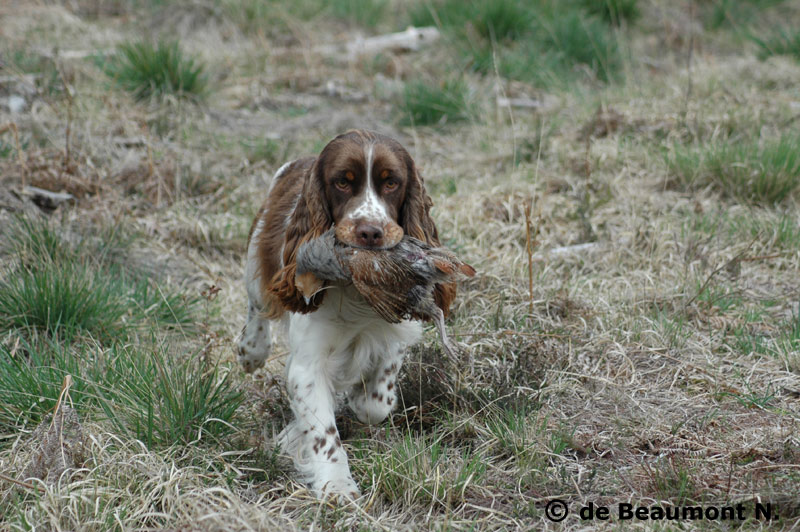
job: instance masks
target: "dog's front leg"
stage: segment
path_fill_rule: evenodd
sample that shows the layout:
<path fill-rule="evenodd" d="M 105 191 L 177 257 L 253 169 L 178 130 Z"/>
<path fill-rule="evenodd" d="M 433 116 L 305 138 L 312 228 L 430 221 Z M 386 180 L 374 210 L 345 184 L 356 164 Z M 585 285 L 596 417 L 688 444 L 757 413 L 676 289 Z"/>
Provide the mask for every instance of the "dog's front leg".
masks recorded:
<path fill-rule="evenodd" d="M 291 351 L 287 366 L 287 390 L 294 419 L 279 436 L 280 444 L 293 460 L 296 468 L 305 481 L 317 496 L 322 498 L 331 495 L 341 495 L 357 499 L 359 491 L 350 473 L 347 457 L 335 424 L 335 394 L 327 368 L 328 347 L 324 334 L 319 331 L 319 327 L 304 328 L 307 333 L 294 341 L 290 336 Z M 294 329 L 298 324 L 292 323 Z"/>

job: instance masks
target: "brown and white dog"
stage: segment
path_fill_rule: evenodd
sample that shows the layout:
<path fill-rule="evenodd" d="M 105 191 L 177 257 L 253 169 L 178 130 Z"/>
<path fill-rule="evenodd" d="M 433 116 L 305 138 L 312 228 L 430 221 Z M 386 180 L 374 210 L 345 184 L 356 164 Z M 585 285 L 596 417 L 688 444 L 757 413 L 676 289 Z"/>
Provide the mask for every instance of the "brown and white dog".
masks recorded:
<path fill-rule="evenodd" d="M 270 321 L 288 317 L 289 358 L 286 364 L 286 384 L 294 419 L 279 435 L 279 444 L 291 457 L 302 478 L 317 496 L 340 495 L 357 498 L 359 491 L 349 471 L 348 461 L 336 428 L 334 414 L 337 395 L 343 395 L 360 421 L 373 424 L 383 421 L 396 405 L 396 377 L 403 359 L 405 348 L 420 339 L 421 324 L 409 320 L 393 325 L 381 319 L 351 285 L 328 285 L 307 299 L 297 287 L 295 256 L 301 243 L 320 236 L 334 225 L 337 239 L 351 246 L 374 249 L 390 249 L 407 234 L 434 245 L 439 245 L 437 230 L 429 212 L 432 203 L 412 158 L 398 142 L 381 134 L 356 129 L 340 135 L 327 144 L 318 157 L 302 158 L 284 165 L 275 174 L 269 193 L 250 230 L 245 276 L 249 300 L 248 319 L 239 342 L 239 361 L 249 373 L 262 366 L 270 353 Z M 436 285 L 435 301 L 446 315 L 456 293 L 455 284 Z"/>

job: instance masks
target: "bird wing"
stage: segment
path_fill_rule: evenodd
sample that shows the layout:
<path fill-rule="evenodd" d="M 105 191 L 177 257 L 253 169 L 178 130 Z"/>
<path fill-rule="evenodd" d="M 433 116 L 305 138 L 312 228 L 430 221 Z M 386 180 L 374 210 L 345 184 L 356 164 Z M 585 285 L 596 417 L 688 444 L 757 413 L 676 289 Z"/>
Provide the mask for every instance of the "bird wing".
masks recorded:
<path fill-rule="evenodd" d="M 454 281 L 463 277 L 473 277 L 476 272 L 474 268 L 460 260 L 455 254 L 445 248 L 440 247 L 431 249 L 427 253 L 428 257 L 435 269 L 444 277 L 441 281 Z"/>
<path fill-rule="evenodd" d="M 398 323 L 408 316 L 407 303 L 406 298 L 401 294 L 388 291 L 380 291 L 369 285 L 354 279 L 353 284 L 362 295 L 370 306 L 381 318 L 390 323 Z"/>
<path fill-rule="evenodd" d="M 412 270 L 407 262 L 398 259 L 396 255 L 390 252 L 382 251 L 359 250 L 352 254 L 348 265 L 352 274 L 353 284 L 369 304 L 382 318 L 391 323 L 397 323 L 410 315 L 411 311 L 408 295 L 411 289 L 424 281 Z"/>

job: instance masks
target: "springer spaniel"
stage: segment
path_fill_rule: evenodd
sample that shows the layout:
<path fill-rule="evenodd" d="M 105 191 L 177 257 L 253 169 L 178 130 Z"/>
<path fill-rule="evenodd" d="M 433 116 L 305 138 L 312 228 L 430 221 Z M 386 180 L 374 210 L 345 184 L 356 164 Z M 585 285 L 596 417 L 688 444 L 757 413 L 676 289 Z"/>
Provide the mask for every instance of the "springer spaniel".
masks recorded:
<path fill-rule="evenodd" d="M 432 203 L 412 158 L 398 142 L 381 134 L 356 129 L 340 135 L 326 145 L 318 157 L 303 158 L 283 165 L 275 174 L 267 197 L 250 230 L 245 276 L 249 301 L 248 318 L 238 345 L 239 361 L 248 373 L 262 366 L 270 353 L 270 321 L 288 316 L 289 357 L 286 366 L 286 386 L 294 419 L 277 437 L 282 449 L 292 457 L 297 470 L 318 497 L 331 495 L 355 498 L 360 492 L 350 473 L 347 456 L 340 441 L 334 415 L 337 394 L 343 394 L 360 422 L 378 424 L 387 417 L 396 404 L 396 380 L 407 346 L 420 339 L 421 324 L 409 320 L 393 325 L 381 319 L 352 285 L 330 284 L 306 300 L 297 288 L 295 258 L 299 245 L 324 233 L 334 225 L 337 239 L 351 246 L 373 249 L 390 249 L 407 234 L 433 245 L 439 245 L 437 229 L 429 214 Z M 435 290 L 435 302 L 446 315 L 456 292 L 455 284 L 438 284 Z"/>

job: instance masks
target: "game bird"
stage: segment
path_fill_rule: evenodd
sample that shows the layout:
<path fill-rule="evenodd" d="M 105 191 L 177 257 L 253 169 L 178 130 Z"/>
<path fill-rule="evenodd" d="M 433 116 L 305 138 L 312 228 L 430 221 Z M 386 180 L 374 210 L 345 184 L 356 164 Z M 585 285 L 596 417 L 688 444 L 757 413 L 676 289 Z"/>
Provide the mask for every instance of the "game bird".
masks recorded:
<path fill-rule="evenodd" d="M 449 283 L 475 276 L 475 270 L 446 248 L 432 246 L 406 234 L 397 245 L 389 249 L 367 249 L 346 245 L 336 239 L 334 227 L 321 236 L 303 244 L 298 248 L 296 284 L 303 296 L 310 299 L 314 294 L 323 289 L 324 281 L 345 282 L 350 281 L 376 313 L 389 323 L 398 323 L 405 319 L 433 321 L 437 328 L 444 349 L 449 356 L 454 356 L 453 346 L 449 341 L 445 329 L 443 312 L 434 301 L 434 288 L 437 283 Z"/>

